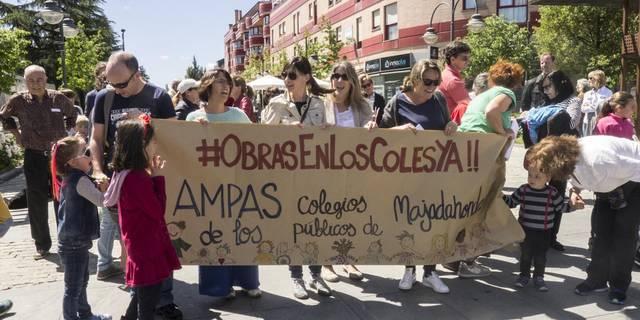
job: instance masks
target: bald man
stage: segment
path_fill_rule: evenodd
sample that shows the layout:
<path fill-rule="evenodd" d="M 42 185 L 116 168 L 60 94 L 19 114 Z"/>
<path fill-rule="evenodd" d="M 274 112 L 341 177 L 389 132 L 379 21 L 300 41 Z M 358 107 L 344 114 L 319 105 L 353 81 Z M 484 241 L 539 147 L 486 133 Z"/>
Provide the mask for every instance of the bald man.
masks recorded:
<path fill-rule="evenodd" d="M 0 114 L 5 130 L 10 130 L 24 148 L 24 171 L 27 187 L 27 205 L 32 237 L 35 241 L 37 254 L 33 257 L 38 260 L 48 255 L 52 244 L 48 222 L 48 200 L 50 180 L 50 173 L 49 166 L 51 145 L 68 134 L 66 130 L 75 126 L 77 112 L 71 101 L 59 92 L 46 89 L 47 77 L 43 67 L 36 65 L 30 65 L 24 71 L 24 77 L 28 91 L 15 94 L 0 110 Z M 18 118 L 20 125 L 19 129 L 12 117 Z"/>

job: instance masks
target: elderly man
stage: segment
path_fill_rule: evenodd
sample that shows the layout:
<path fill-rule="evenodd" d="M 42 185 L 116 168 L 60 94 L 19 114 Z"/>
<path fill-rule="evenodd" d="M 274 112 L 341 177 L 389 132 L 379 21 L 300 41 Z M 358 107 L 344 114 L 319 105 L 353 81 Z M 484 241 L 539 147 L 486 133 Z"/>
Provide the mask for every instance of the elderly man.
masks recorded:
<path fill-rule="evenodd" d="M 24 171 L 27 187 L 27 205 L 32 237 L 35 241 L 37 253 L 34 257 L 37 261 L 48 255 L 52 244 L 48 221 L 48 197 L 50 186 L 49 154 L 53 143 L 67 135 L 66 129 L 74 128 L 77 112 L 71 101 L 59 92 L 46 89 L 47 77 L 43 67 L 35 65 L 30 65 L 23 71 L 28 91 L 15 94 L 0 110 L 0 116 L 3 120 L 4 128 L 11 131 L 24 148 Z M 12 117 L 17 117 L 20 124 L 19 129 Z"/>
<path fill-rule="evenodd" d="M 543 53 L 540 57 L 539 64 L 542 72 L 536 77 L 527 81 L 526 82 L 523 90 L 521 106 L 522 111 L 526 111 L 545 104 L 545 99 L 542 87 L 542 82 L 547 75 L 556 70 L 555 57 L 550 53 Z"/>
<path fill-rule="evenodd" d="M 114 151 L 113 146 L 115 139 L 116 126 L 119 121 L 135 117 L 142 113 L 147 113 L 153 118 L 175 118 L 176 114 L 170 96 L 161 88 L 145 82 L 140 74 L 138 60 L 133 54 L 126 52 L 117 52 L 110 56 L 106 66 L 106 80 L 111 88 L 101 90 L 96 97 L 92 120 L 93 124 L 90 146 L 94 175 L 98 179 L 105 179 L 112 174 L 108 169 L 107 164 L 111 161 Z M 112 251 L 114 239 L 119 232 L 117 212 L 110 212 L 108 208 L 101 211 L 100 236 L 98 243 L 98 270 L 97 279 L 103 280 L 122 273 L 121 269 L 113 265 Z M 161 298 L 156 312 L 165 319 L 182 319 L 182 313 L 173 302 L 172 289 L 173 278 L 171 277 L 163 282 Z"/>

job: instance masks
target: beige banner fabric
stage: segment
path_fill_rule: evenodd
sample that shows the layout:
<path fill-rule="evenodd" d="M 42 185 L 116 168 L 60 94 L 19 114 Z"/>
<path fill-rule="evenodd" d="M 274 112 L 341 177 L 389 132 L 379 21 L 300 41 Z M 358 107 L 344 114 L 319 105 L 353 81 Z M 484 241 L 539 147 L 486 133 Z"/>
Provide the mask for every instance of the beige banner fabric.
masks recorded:
<path fill-rule="evenodd" d="M 494 134 L 457 134 L 447 138 L 441 132 L 350 128 L 299 128 L 295 126 L 268 126 L 251 124 L 201 123 L 170 120 L 153 120 L 160 155 L 167 161 L 164 171 L 167 187 L 166 223 L 173 243 L 183 264 L 190 265 L 354 264 L 373 265 L 405 265 L 445 263 L 479 255 L 523 239 L 523 231 L 501 198 L 501 189 L 504 182 L 504 163 L 500 154 L 506 140 Z"/>

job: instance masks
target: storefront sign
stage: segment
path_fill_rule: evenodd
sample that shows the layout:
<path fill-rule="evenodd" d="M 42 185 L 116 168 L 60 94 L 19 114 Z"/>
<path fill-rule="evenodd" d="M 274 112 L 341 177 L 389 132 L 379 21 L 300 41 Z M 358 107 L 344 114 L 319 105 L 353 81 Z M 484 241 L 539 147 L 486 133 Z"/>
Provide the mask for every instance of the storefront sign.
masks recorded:
<path fill-rule="evenodd" d="M 368 73 L 372 73 L 379 72 L 381 68 L 380 59 L 376 59 L 374 60 L 373 60 L 365 62 L 365 72 Z"/>
<path fill-rule="evenodd" d="M 411 67 L 411 54 L 402 54 L 404 55 L 390 56 L 392 57 L 381 58 L 381 71 L 395 70 L 402 69 L 406 69 Z"/>

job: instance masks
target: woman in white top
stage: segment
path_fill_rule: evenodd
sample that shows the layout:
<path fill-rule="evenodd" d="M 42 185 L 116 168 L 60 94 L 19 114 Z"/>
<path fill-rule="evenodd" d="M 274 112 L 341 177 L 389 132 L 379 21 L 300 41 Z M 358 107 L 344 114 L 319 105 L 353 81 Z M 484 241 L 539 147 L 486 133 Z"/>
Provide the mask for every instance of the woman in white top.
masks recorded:
<path fill-rule="evenodd" d="M 613 95 L 612 91 L 605 86 L 606 82 L 606 77 L 604 72 L 600 70 L 593 70 L 588 75 L 589 85 L 592 89 L 586 93 L 585 93 L 581 108 L 582 113 L 584 114 L 582 124 L 582 136 L 587 136 L 592 135 L 593 129 L 595 128 L 597 116 L 599 109 L 603 102 Z"/>

